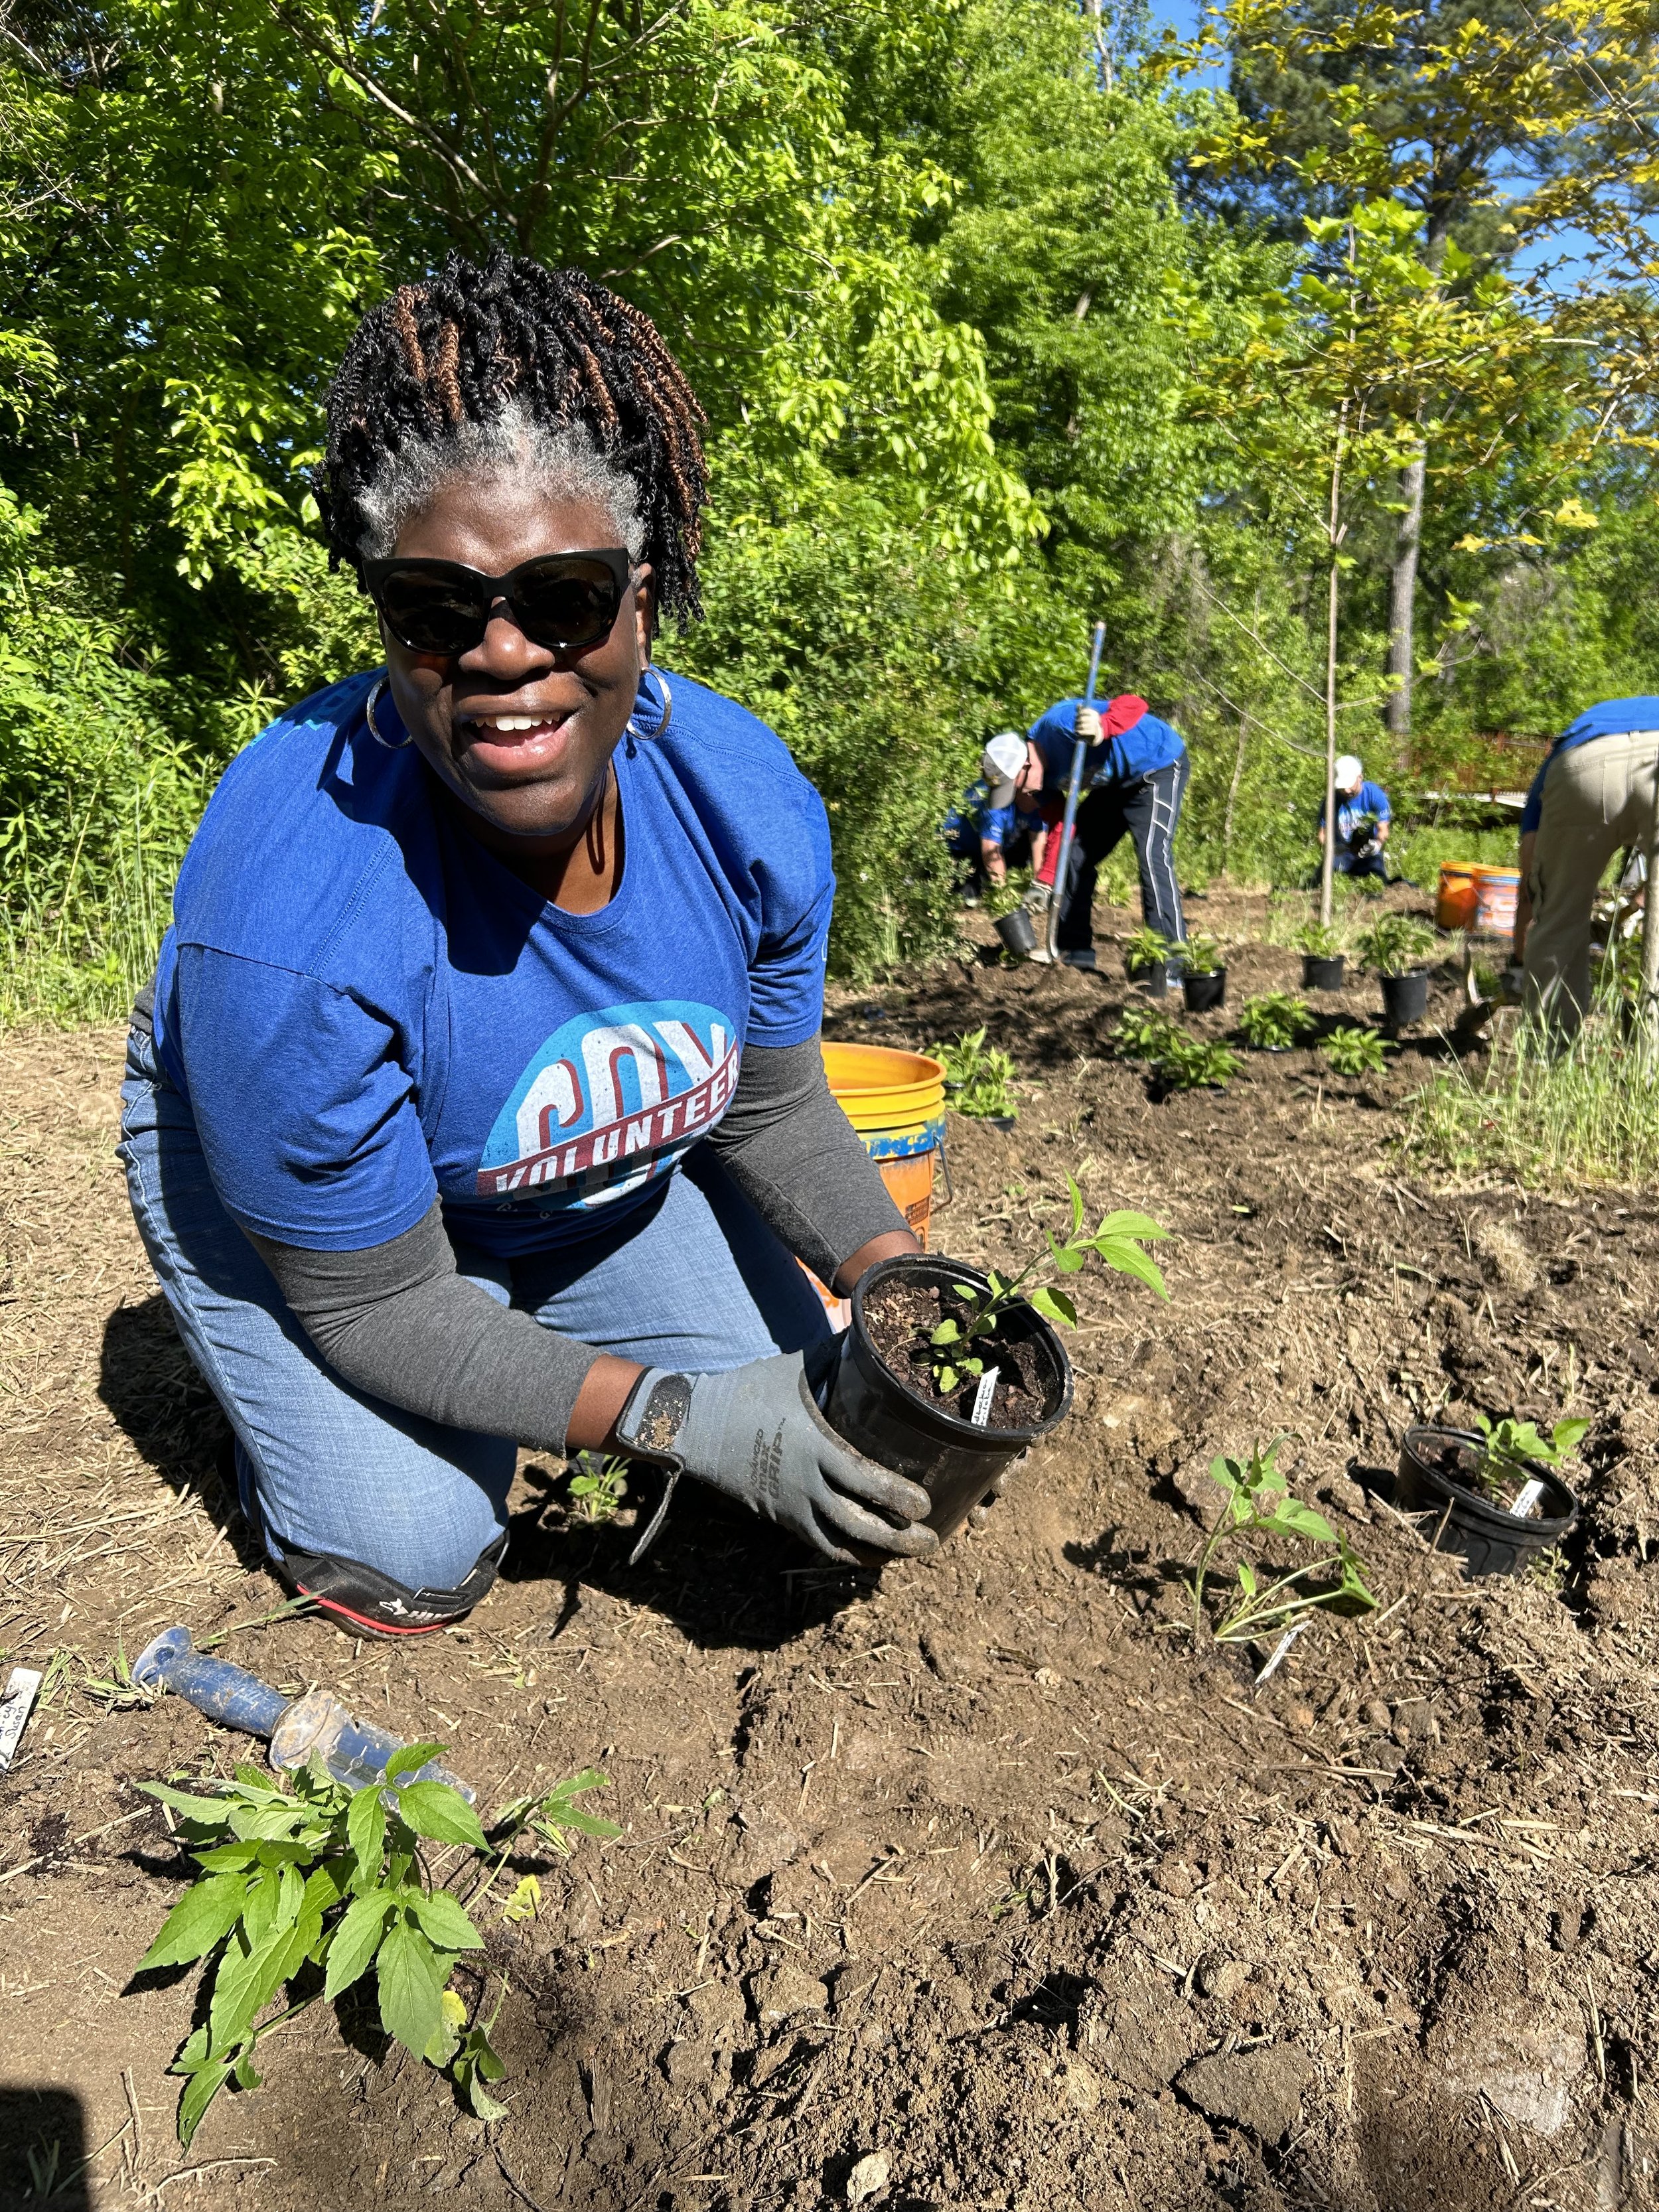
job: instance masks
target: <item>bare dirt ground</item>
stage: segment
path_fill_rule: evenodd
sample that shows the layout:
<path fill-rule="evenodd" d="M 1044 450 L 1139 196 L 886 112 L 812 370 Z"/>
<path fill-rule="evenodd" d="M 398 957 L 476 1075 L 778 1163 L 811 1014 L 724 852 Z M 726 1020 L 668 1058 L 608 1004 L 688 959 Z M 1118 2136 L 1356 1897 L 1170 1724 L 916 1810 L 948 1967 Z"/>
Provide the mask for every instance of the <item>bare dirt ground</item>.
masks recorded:
<path fill-rule="evenodd" d="M 485 1803 L 592 1762 L 609 1771 L 621 1840 L 546 1868 L 541 1917 L 490 1928 L 489 2002 L 504 1972 L 509 2117 L 485 2129 L 361 2014 L 314 2008 L 264 2045 L 265 2086 L 217 2101 L 188 2154 L 177 2147 L 168 2060 L 192 2021 L 194 1974 L 131 1977 L 182 1875 L 142 1779 L 228 1771 L 248 1749 L 179 1703 L 124 1693 L 116 1662 L 174 1620 L 202 1636 L 279 1603 L 215 1476 L 222 1425 L 179 1348 L 131 1229 L 112 1149 L 120 1039 L 103 1030 L 1 1045 L 0 1647 L 51 1675 L 17 1767 L 0 1785 L 0 2206 L 479 2207 L 693 2212 L 845 2203 L 854 2161 L 884 2152 L 892 2208 L 1340 2208 L 1340 2212 L 1596 2212 L 1659 2200 L 1651 2094 L 1659 1945 L 1658 1351 L 1659 1198 L 1434 1190 L 1401 1170 L 1390 1105 L 1423 1074 L 1428 1046 L 1369 1083 L 1332 1081 L 1310 1052 L 1250 1056 L 1230 1089 L 1154 1102 L 1103 1042 L 1125 993 L 1106 943 L 1099 975 L 950 966 L 836 1006 L 836 1034 L 914 1043 L 987 1022 L 1028 1085 L 1012 1134 L 951 1119 L 953 1200 L 933 1241 L 965 1258 L 1000 1261 L 1030 1246 L 1073 1170 L 1094 1204 L 1143 1206 L 1169 1225 L 1170 1307 L 1115 1278 L 1081 1278 L 1076 1411 L 988 1515 L 928 1563 L 838 1573 L 700 1494 L 682 1497 L 653 1554 L 630 1571 L 631 1525 L 582 1526 L 556 1467 L 526 1459 L 505 1578 L 464 1628 L 410 1646 L 362 1644 L 303 1617 L 239 1633 L 229 1654 L 294 1691 L 319 1681 L 401 1734 L 443 1737 Z M 1389 1508 L 1388 1478 L 1405 1424 L 1432 1409 L 1594 1416 L 1577 1479 L 1585 1512 L 1554 1577 L 1471 1583 Z M 1322 1619 L 1259 1691 L 1262 1651 L 1191 1643 L 1181 1580 L 1213 1507 L 1208 1458 L 1286 1431 L 1292 1481 L 1361 1553 L 1381 1604 L 1364 1622 Z M 1237 945 L 1229 996 L 1295 978 L 1292 955 Z M 1261 933 L 1261 904 L 1212 896 L 1203 921 L 1231 939 Z"/>

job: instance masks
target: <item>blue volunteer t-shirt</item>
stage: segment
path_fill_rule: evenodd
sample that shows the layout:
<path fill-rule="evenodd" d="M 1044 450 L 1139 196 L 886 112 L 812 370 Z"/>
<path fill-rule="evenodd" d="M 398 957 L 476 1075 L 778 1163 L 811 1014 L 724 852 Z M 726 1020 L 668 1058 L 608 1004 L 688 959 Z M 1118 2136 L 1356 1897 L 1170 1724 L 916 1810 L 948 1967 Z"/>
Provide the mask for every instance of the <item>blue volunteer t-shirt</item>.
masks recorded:
<path fill-rule="evenodd" d="M 1085 756 L 1082 789 L 1102 784 L 1132 782 L 1180 760 L 1185 750 L 1183 740 L 1173 726 L 1148 712 L 1122 733 L 1089 748 Z M 1031 726 L 1027 737 L 1039 747 L 1044 763 L 1045 785 L 1056 785 L 1063 794 L 1069 781 L 1075 738 L 1073 723 L 1076 709 L 1085 702 L 1080 696 L 1058 702 Z M 1103 712 L 1110 702 L 1103 699 L 1095 702 Z"/>
<path fill-rule="evenodd" d="M 1600 737 L 1659 729 L 1659 696 L 1643 695 L 1600 702 L 1582 714 L 1557 740 L 1534 778 L 1523 807 L 1520 826 L 1522 834 L 1537 831 L 1540 818 L 1545 781 L 1551 763 L 1560 754 Z"/>
<path fill-rule="evenodd" d="M 1391 807 L 1386 793 L 1381 787 L 1366 779 L 1353 793 L 1340 796 L 1336 811 L 1337 836 L 1344 849 L 1352 848 L 1362 824 L 1370 820 L 1386 822 L 1391 820 Z M 1326 817 L 1323 800 L 1319 808 L 1319 822 L 1322 824 Z"/>
<path fill-rule="evenodd" d="M 990 841 L 1000 849 L 1015 830 L 1015 806 L 994 808 L 989 805 L 990 786 L 982 777 L 967 788 L 959 802 L 946 816 L 944 826 L 945 838 L 953 848 L 969 857 L 976 857 L 981 843 Z"/>
<path fill-rule="evenodd" d="M 272 1239 L 322 1251 L 363 1249 L 406 1232 L 440 1196 L 452 1233 L 507 1257 L 590 1235 L 612 1209 L 637 1204 L 725 1112 L 745 1041 L 782 1048 L 818 1030 L 834 883 L 824 806 L 773 732 L 733 702 L 685 678 L 651 671 L 615 757 L 625 838 L 623 883 L 600 912 L 575 915 L 550 906 L 462 826 L 413 746 L 388 750 L 368 732 L 363 706 L 374 676 L 354 677 L 291 708 L 233 763 L 215 793 L 183 865 L 157 974 L 155 1025 L 163 1066 L 192 1106 L 214 1187 L 238 1222 Z M 400 726 L 385 695 L 375 710 L 382 732 Z"/>

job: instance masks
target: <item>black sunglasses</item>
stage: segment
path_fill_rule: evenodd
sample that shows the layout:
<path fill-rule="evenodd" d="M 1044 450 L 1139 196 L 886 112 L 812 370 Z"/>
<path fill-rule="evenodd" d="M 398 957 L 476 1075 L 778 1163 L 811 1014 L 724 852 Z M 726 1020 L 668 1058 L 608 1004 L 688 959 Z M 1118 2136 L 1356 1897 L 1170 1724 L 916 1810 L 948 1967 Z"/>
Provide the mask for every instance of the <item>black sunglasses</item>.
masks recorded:
<path fill-rule="evenodd" d="M 609 635 L 621 609 L 633 571 L 629 553 L 619 548 L 551 554 L 533 557 L 501 576 L 491 577 L 461 564 L 435 559 L 396 558 L 364 562 L 362 580 L 392 635 L 412 651 L 453 656 L 472 650 L 483 641 L 494 610 L 501 604 L 526 637 L 539 646 L 576 651 L 595 646 Z"/>

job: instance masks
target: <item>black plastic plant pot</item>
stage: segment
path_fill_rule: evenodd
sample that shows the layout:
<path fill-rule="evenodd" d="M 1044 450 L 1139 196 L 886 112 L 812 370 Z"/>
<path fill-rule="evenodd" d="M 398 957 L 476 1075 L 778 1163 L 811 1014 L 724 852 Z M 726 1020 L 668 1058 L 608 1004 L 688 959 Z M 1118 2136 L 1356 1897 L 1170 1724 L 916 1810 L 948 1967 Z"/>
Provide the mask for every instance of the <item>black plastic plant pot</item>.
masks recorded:
<path fill-rule="evenodd" d="M 832 1428 L 860 1453 L 921 1486 L 933 1502 L 927 1522 L 943 1540 L 962 1524 L 1011 1461 L 1057 1427 L 1070 1409 L 1073 1390 L 1072 1366 L 1054 1329 L 1024 1302 L 1012 1307 L 982 1347 L 988 1365 L 1000 1342 L 1032 1345 L 1043 1390 L 1042 1416 L 1027 1427 L 1001 1428 L 977 1425 L 914 1390 L 888 1366 L 869 1338 L 866 1307 L 879 1289 L 900 1278 L 943 1288 L 961 1281 L 989 1291 L 988 1279 L 981 1270 L 939 1255 L 902 1255 L 870 1267 L 853 1290 L 851 1322 L 823 1412 Z"/>
<path fill-rule="evenodd" d="M 1303 959 L 1303 984 L 1304 988 L 1326 991 L 1340 991 L 1344 988 L 1346 955 L 1325 956 L 1304 954 Z"/>
<path fill-rule="evenodd" d="M 1017 908 L 996 919 L 994 927 L 1005 948 L 1017 957 L 1029 958 L 1036 948 L 1037 940 L 1031 917 L 1023 908 Z"/>
<path fill-rule="evenodd" d="M 1208 974 L 1185 974 L 1182 978 L 1182 991 L 1188 1012 L 1197 1012 L 1212 1010 L 1224 1004 L 1227 969 L 1223 966 Z"/>
<path fill-rule="evenodd" d="M 1126 970 L 1130 982 L 1153 996 L 1165 995 L 1168 988 L 1168 975 L 1166 963 L 1162 961 L 1146 963 L 1126 960 Z"/>
<path fill-rule="evenodd" d="M 1486 1452 L 1485 1439 L 1474 1432 L 1416 1425 L 1407 1431 L 1401 1449 L 1393 1504 L 1400 1512 L 1437 1516 L 1437 1525 L 1443 1522 L 1437 1548 L 1462 1556 L 1472 1577 L 1516 1575 L 1539 1553 L 1558 1544 L 1574 1525 L 1579 1509 L 1574 1492 L 1546 1467 L 1528 1462 L 1526 1474 L 1541 1486 L 1540 1510 L 1537 1515 L 1517 1515 L 1482 1493 L 1474 1478 Z"/>
<path fill-rule="evenodd" d="M 1380 978 L 1386 1018 L 1391 1026 L 1397 1028 L 1421 1022 L 1427 1011 L 1430 975 L 1426 969 L 1419 969 L 1399 975 L 1384 975 Z"/>

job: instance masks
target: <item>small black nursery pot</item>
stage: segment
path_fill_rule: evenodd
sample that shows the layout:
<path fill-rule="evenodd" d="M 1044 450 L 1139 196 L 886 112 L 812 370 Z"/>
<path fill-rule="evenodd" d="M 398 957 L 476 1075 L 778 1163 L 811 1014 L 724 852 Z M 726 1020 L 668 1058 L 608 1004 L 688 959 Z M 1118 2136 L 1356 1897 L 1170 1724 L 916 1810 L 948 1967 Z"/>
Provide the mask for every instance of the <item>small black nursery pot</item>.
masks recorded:
<path fill-rule="evenodd" d="M 1126 960 L 1126 969 L 1129 981 L 1152 996 L 1164 996 L 1168 988 L 1168 970 L 1165 962 L 1138 963 Z"/>
<path fill-rule="evenodd" d="M 1475 1476 L 1487 1450 L 1483 1438 L 1474 1432 L 1416 1425 L 1407 1430 L 1401 1450 L 1394 1493 L 1395 1506 L 1402 1512 L 1435 1515 L 1445 1523 L 1437 1548 L 1462 1555 L 1472 1577 L 1521 1573 L 1532 1558 L 1554 1546 L 1569 1532 L 1577 1516 L 1578 1503 L 1573 1492 L 1545 1466 L 1528 1462 L 1526 1474 L 1542 1486 L 1537 1515 L 1513 1513 L 1480 1491 Z"/>
<path fill-rule="evenodd" d="M 1196 1012 L 1212 1010 L 1224 1004 L 1227 969 L 1223 966 L 1207 974 L 1184 974 L 1182 979 L 1182 991 L 1188 1012 Z"/>
<path fill-rule="evenodd" d="M 1030 915 L 1022 908 L 1017 908 L 996 919 L 994 927 L 1005 948 L 1017 957 L 1028 959 L 1036 948 L 1037 940 Z"/>
<path fill-rule="evenodd" d="M 864 1274 L 852 1293 L 852 1320 L 823 1411 L 830 1424 L 857 1451 L 923 1486 L 933 1502 L 927 1522 L 943 1540 L 962 1524 L 1011 1461 L 1059 1425 L 1070 1408 L 1073 1382 L 1069 1360 L 1054 1328 L 1024 1302 L 1012 1306 L 975 1347 L 989 1370 L 1000 1346 L 1020 1346 L 1042 1408 L 1037 1416 L 1020 1427 L 994 1427 L 964 1417 L 975 1392 L 972 1383 L 949 1399 L 936 1400 L 905 1381 L 877 1348 L 870 1330 L 872 1308 L 880 1311 L 882 1291 L 897 1283 L 947 1293 L 951 1284 L 966 1283 L 988 1293 L 989 1281 L 982 1271 L 939 1255 L 906 1254 L 879 1262 Z"/>
<path fill-rule="evenodd" d="M 1380 978 L 1386 1018 L 1391 1027 L 1397 1028 L 1421 1022 L 1426 1013 L 1430 981 L 1429 971 L 1421 969 L 1400 975 L 1384 975 Z"/>
<path fill-rule="evenodd" d="M 1303 986 L 1307 990 L 1339 991 L 1344 988 L 1346 955 L 1323 956 L 1305 953 L 1303 957 Z"/>

